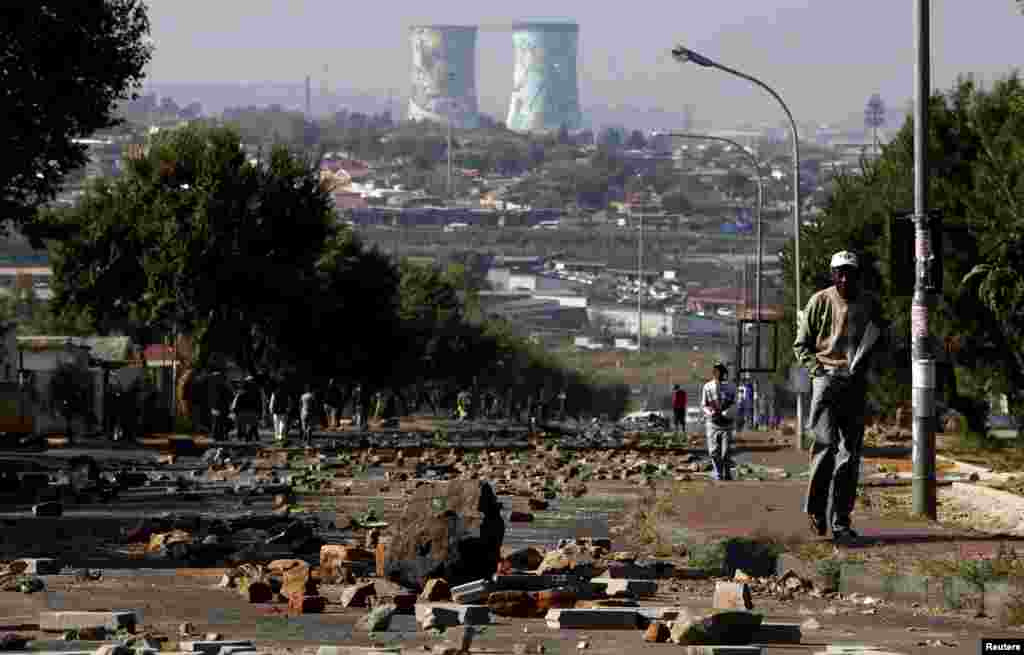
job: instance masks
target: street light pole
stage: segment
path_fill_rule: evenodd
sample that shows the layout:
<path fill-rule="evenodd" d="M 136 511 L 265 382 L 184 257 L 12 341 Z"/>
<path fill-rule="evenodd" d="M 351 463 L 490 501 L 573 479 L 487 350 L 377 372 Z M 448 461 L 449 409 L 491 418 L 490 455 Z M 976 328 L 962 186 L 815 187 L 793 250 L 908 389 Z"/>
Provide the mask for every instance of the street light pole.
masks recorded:
<path fill-rule="evenodd" d="M 447 194 L 449 204 L 452 204 L 452 104 L 450 90 L 449 88 L 449 96 L 446 103 L 447 109 L 447 183 Z M 448 76 L 449 85 L 456 77 L 455 73 L 449 73 Z"/>
<path fill-rule="evenodd" d="M 913 426 L 913 462 L 912 503 L 914 513 L 935 520 L 937 513 L 934 420 L 935 408 L 935 356 L 929 322 L 929 318 L 936 296 L 932 271 L 933 258 L 928 200 L 929 167 L 928 152 L 930 81 L 930 0 L 915 0 L 914 6 L 916 59 L 915 64 L 914 125 L 914 210 L 916 277 L 911 312 L 912 396 Z"/>
<path fill-rule="evenodd" d="M 749 81 L 769 93 L 780 105 L 788 118 L 791 128 L 793 159 L 793 205 L 795 304 L 798 322 L 802 311 L 801 284 L 800 234 L 801 221 L 800 216 L 800 154 L 798 128 L 790 110 L 777 92 L 765 83 L 754 77 L 718 63 L 678 44 L 672 51 L 672 55 L 677 61 L 694 63 L 703 67 L 712 67 Z M 803 391 L 796 391 L 797 409 L 795 447 L 802 450 L 803 430 Z"/>

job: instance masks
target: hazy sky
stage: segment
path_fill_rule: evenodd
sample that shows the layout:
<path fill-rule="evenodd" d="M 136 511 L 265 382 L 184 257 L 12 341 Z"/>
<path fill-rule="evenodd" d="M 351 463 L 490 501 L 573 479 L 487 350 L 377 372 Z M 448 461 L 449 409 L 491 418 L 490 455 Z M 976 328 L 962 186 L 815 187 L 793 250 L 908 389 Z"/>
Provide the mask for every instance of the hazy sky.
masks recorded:
<path fill-rule="evenodd" d="M 679 41 L 709 57 L 765 80 L 782 95 L 798 120 L 837 120 L 860 112 L 871 93 L 879 92 L 890 107 L 900 107 L 913 96 L 913 0 L 642 0 L 606 2 L 591 0 L 505 0 L 364 1 L 328 0 L 148 0 L 156 49 L 150 72 L 156 82 L 300 81 L 312 74 L 314 91 L 319 88 L 325 63 L 331 88 L 408 93 L 410 57 L 407 26 L 420 23 L 497 24 L 527 20 L 572 19 L 580 24 L 579 70 L 581 103 L 671 108 L 694 104 L 696 118 L 726 124 L 744 120 L 777 123 L 785 118 L 772 100 L 746 82 L 711 69 L 676 64 L 667 53 Z M 1024 19 L 1013 0 L 932 0 L 933 86 L 947 89 L 959 74 L 971 72 L 988 81 L 1024 62 Z M 504 118 L 512 82 L 511 35 L 487 30 L 479 35 L 477 78 L 481 109 Z"/>

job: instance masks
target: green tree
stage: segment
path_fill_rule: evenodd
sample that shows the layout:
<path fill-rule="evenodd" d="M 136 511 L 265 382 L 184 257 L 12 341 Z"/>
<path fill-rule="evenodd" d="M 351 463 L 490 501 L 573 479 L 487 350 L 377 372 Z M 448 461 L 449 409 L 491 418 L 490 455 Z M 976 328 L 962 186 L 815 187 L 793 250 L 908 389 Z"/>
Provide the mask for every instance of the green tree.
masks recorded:
<path fill-rule="evenodd" d="M 992 381 L 987 390 L 1007 392 L 1018 416 L 1022 415 L 1020 391 L 1024 386 L 1024 364 L 1017 355 L 1024 345 L 1019 300 L 1022 296 L 1018 271 L 1024 251 L 1024 223 L 1020 209 L 1024 203 L 1024 162 L 1021 133 L 1024 103 L 1018 74 L 1012 74 L 985 91 L 969 78 L 960 80 L 950 91 L 933 95 L 930 102 L 929 153 L 932 165 L 930 180 L 931 206 L 943 215 L 947 238 L 953 244 L 943 252 L 943 293 L 931 327 L 941 353 L 944 343 L 961 343 L 958 359 L 961 374 Z M 860 175 L 839 175 L 823 218 L 801 229 L 802 283 L 804 302 L 813 291 L 830 285 L 828 264 L 830 253 L 847 248 L 861 254 L 868 287 L 882 294 L 888 315 L 894 320 L 895 354 L 889 360 L 906 364 L 887 367 L 875 399 L 882 403 L 909 399 L 909 289 L 893 280 L 890 263 L 891 221 L 894 214 L 909 212 L 913 205 L 913 126 L 909 120 L 893 142 L 883 147 L 882 155 L 874 162 L 863 162 Z M 784 344 L 791 341 L 794 321 L 792 303 L 792 247 L 787 245 L 783 258 L 787 294 Z M 954 386 L 959 376 L 946 374 L 948 403 L 965 414 L 977 411 L 977 403 L 963 397 Z M 909 256 L 912 244 L 896 244 Z M 982 424 L 975 414 L 973 424 Z"/>
<path fill-rule="evenodd" d="M 72 212 L 48 214 L 44 229 L 68 235 L 54 246 L 54 303 L 59 312 L 88 311 L 103 332 L 134 323 L 165 332 L 174 330 L 195 335 L 198 365 L 214 352 L 231 355 L 244 369 L 256 372 L 281 324 L 288 321 L 296 307 L 306 303 L 316 280 L 315 260 L 334 230 L 332 205 L 312 166 L 278 146 L 263 163 L 249 163 L 233 130 L 195 126 L 158 135 L 145 158 L 132 164 L 121 179 L 96 183 Z"/>
<path fill-rule="evenodd" d="M 5 117 L 0 123 L 0 139 L 6 152 L 0 160 L 0 216 L 18 226 L 27 226 L 36 209 L 55 197 L 65 174 L 87 163 L 86 147 L 72 141 L 117 124 L 115 102 L 135 94 L 153 50 L 147 40 L 149 25 L 145 4 L 139 0 L 86 0 L 76 3 L 6 3 L 0 10 L 0 102 Z M 35 247 L 42 247 L 42 237 L 26 230 Z"/>

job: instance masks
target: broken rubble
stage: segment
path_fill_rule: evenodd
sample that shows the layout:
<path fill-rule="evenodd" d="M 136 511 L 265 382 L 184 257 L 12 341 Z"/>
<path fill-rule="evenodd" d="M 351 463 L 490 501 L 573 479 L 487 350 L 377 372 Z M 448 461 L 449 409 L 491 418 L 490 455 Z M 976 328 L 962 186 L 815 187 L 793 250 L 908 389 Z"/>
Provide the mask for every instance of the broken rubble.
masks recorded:
<path fill-rule="evenodd" d="M 54 501 L 52 501 L 35 504 L 32 509 L 34 517 L 58 517 L 62 515 L 63 511 L 63 507 L 61 503 Z"/>
<path fill-rule="evenodd" d="M 549 628 L 558 629 L 637 629 L 646 622 L 642 616 L 637 610 L 629 609 L 552 609 L 544 616 Z"/>
<path fill-rule="evenodd" d="M 63 632 L 69 630 L 82 631 L 80 630 L 100 628 L 113 632 L 123 629 L 133 632 L 137 623 L 137 614 L 133 611 L 44 611 L 39 613 L 39 630 L 47 632 Z"/>
<path fill-rule="evenodd" d="M 749 645 L 762 624 L 763 618 L 760 614 L 744 611 L 726 611 L 715 613 L 707 617 L 693 616 L 683 616 L 672 625 L 672 637 L 673 643 L 688 645 Z"/>
<path fill-rule="evenodd" d="M 26 564 L 23 573 L 29 575 L 54 575 L 60 573 L 62 566 L 60 561 L 52 558 L 24 558 L 16 561 Z"/>
<path fill-rule="evenodd" d="M 453 586 L 493 576 L 498 565 L 505 528 L 500 512 L 501 507 L 490 484 L 484 482 L 454 481 L 418 489 L 407 502 L 402 529 L 388 546 L 385 570 L 387 578 L 408 588 L 421 590 L 429 578 L 436 577 L 443 578 Z"/>
<path fill-rule="evenodd" d="M 371 609 L 369 613 L 358 622 L 357 626 L 370 632 L 380 632 L 385 631 L 389 628 L 392 616 L 396 613 L 397 607 L 391 604 L 381 604 Z"/>
<path fill-rule="evenodd" d="M 801 625 L 797 624 L 783 623 L 762 623 L 760 627 L 753 633 L 751 641 L 755 643 L 768 644 L 797 644 L 801 643 L 802 637 Z"/>
<path fill-rule="evenodd" d="M 368 582 L 347 587 L 343 590 L 340 599 L 340 603 L 344 608 L 361 607 L 367 607 L 369 596 L 376 596 L 376 590 L 374 582 Z"/>
<path fill-rule="evenodd" d="M 712 607 L 717 610 L 753 610 L 753 605 L 750 588 L 748 584 L 744 582 L 736 582 L 718 581 L 715 585 Z"/>
<path fill-rule="evenodd" d="M 652 622 L 645 631 L 644 638 L 644 642 L 655 643 L 666 643 L 669 639 L 671 632 L 667 625 L 665 623 L 657 622 Z"/>
<path fill-rule="evenodd" d="M 538 615 L 537 597 L 525 591 L 500 591 L 489 594 L 487 605 L 491 612 L 500 616 L 520 618 L 532 618 Z"/>
<path fill-rule="evenodd" d="M 318 614 L 323 612 L 326 606 L 326 598 L 318 594 L 293 594 L 288 597 L 289 601 L 288 608 L 289 613 L 294 614 Z"/>
<path fill-rule="evenodd" d="M 480 625 L 490 623 L 490 609 L 482 606 L 448 604 L 417 604 L 415 609 L 416 619 L 421 628 L 426 630 L 438 627 L 451 627 L 459 625 Z"/>
<path fill-rule="evenodd" d="M 429 580 L 420 595 L 420 599 L 426 602 L 438 602 L 447 601 L 452 599 L 452 594 L 447 582 L 442 579 L 435 578 Z"/>
<path fill-rule="evenodd" d="M 179 642 L 179 647 L 180 651 L 190 653 L 200 653 L 203 655 L 217 655 L 222 648 L 232 646 L 246 646 L 252 648 L 254 644 L 249 640 L 231 640 L 227 641 L 219 640 L 196 640 L 192 641 L 183 641 Z"/>
<path fill-rule="evenodd" d="M 656 594 L 658 589 L 658 585 L 656 581 L 650 580 L 616 579 L 600 577 L 596 578 L 592 578 L 591 582 L 604 585 L 605 593 L 610 597 L 641 597 L 652 596 Z"/>
<path fill-rule="evenodd" d="M 486 600 L 491 592 L 495 587 L 488 580 L 478 580 L 451 588 L 451 597 L 454 602 L 464 604 L 469 604 L 482 602 Z"/>

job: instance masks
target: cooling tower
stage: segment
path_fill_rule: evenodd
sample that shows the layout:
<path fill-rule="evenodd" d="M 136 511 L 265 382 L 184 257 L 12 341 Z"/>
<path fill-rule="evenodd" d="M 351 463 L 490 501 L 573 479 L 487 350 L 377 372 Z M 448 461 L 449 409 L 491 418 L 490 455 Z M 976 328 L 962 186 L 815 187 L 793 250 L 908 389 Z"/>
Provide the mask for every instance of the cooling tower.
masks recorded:
<path fill-rule="evenodd" d="M 573 23 L 526 23 L 513 26 L 513 41 L 515 56 L 514 85 L 506 124 L 509 129 L 522 132 L 557 130 L 563 125 L 570 129 L 579 129 L 581 121 L 577 73 L 578 25 Z"/>
<path fill-rule="evenodd" d="M 426 120 L 445 123 L 450 115 L 454 127 L 473 128 L 478 126 L 479 120 L 476 86 L 475 55 L 477 27 L 468 26 L 431 25 L 410 27 L 410 37 L 413 57 L 412 90 L 409 105 L 409 119 L 414 120 Z"/>

